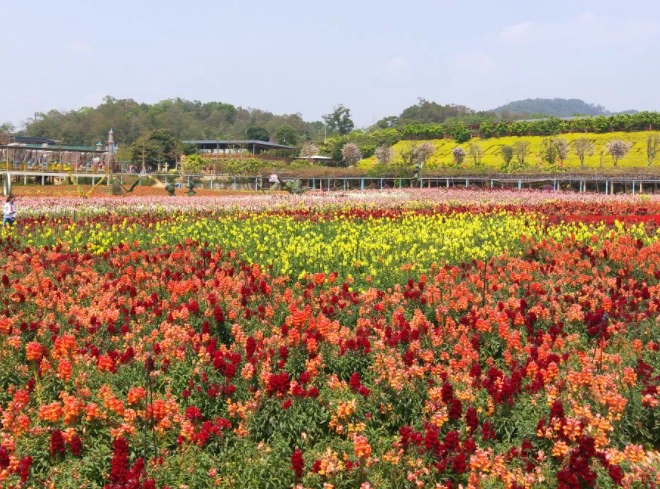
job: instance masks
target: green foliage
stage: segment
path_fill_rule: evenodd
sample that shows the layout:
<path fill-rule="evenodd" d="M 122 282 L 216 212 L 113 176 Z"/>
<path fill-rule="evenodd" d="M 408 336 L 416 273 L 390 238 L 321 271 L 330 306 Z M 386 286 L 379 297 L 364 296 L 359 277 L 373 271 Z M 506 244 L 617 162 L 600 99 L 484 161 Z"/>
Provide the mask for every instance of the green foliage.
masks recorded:
<path fill-rule="evenodd" d="M 455 118 L 463 116 L 475 114 L 475 111 L 467 107 L 460 105 L 441 105 L 435 102 L 427 100 L 423 98 L 419 98 L 418 103 L 403 110 L 398 119 L 398 124 L 416 124 L 441 123 L 450 118 Z"/>
<path fill-rule="evenodd" d="M 252 126 L 261 127 L 271 135 L 282 125 L 287 124 L 293 128 L 300 139 L 308 140 L 323 134 L 323 122 L 305 122 L 299 114 L 277 115 L 257 109 L 247 109 L 220 102 L 208 102 L 190 101 L 178 98 L 165 100 L 152 104 L 139 103 L 130 99 L 117 99 L 107 96 L 100 105 L 94 108 L 88 107 L 72 111 L 62 111 L 52 110 L 45 113 L 38 113 L 26 122 L 25 135 L 58 139 L 70 144 L 86 145 L 106 140 L 109 129 L 113 128 L 115 139 L 123 147 L 128 147 L 137 140 L 139 136 L 155 129 L 169 129 L 177 139 L 244 139 L 247 129 Z"/>
<path fill-rule="evenodd" d="M 195 154 L 185 157 L 182 163 L 182 167 L 183 173 L 188 174 L 197 174 L 201 173 L 203 169 L 206 165 L 206 161 L 200 156 Z"/>
<path fill-rule="evenodd" d="M 182 146 L 182 153 L 186 156 L 188 156 L 193 154 L 197 154 L 197 148 L 194 144 L 190 143 L 183 143 Z"/>
<path fill-rule="evenodd" d="M 176 164 L 182 149 L 181 142 L 175 138 L 171 131 L 164 129 L 159 129 L 151 132 L 147 135 L 139 138 L 131 147 L 131 159 L 136 162 L 144 162 L 149 165 L 155 165 L 167 163 L 170 167 Z"/>
<path fill-rule="evenodd" d="M 373 156 L 375 152 L 376 148 L 376 145 L 372 144 L 365 144 L 367 145 L 363 145 L 359 146 L 359 148 L 363 158 L 367 158 Z"/>
<path fill-rule="evenodd" d="M 605 108 L 599 105 L 590 104 L 578 99 L 569 99 L 555 98 L 551 99 L 537 98 L 535 99 L 528 99 L 510 102 L 493 110 L 496 114 L 509 117 L 536 115 L 542 115 L 560 117 L 569 117 L 577 115 L 582 115 L 597 116 L 606 114 Z"/>
<path fill-rule="evenodd" d="M 249 126 L 246 131 L 246 139 L 250 140 L 269 141 L 270 137 L 268 132 L 265 128 L 256 126 Z"/>
<path fill-rule="evenodd" d="M 502 157 L 503 162 L 502 169 L 504 171 L 509 171 L 511 167 L 511 163 L 513 159 L 514 155 L 514 150 L 512 146 L 507 145 L 503 145 L 500 149 L 500 153 Z"/>
<path fill-rule="evenodd" d="M 324 115 L 323 118 L 329 129 L 336 132 L 340 135 L 347 135 L 353 130 L 354 124 L 350 117 L 350 109 L 340 104 L 334 108 L 332 113 Z"/>
<path fill-rule="evenodd" d="M 283 145 L 294 146 L 298 144 L 298 135 L 296 131 L 293 127 L 288 124 L 284 124 L 276 130 L 273 135 L 276 142 Z"/>
<path fill-rule="evenodd" d="M 455 123 L 448 127 L 448 132 L 455 141 L 459 144 L 465 143 L 471 139 L 471 133 L 469 129 L 465 124 L 459 123 Z"/>

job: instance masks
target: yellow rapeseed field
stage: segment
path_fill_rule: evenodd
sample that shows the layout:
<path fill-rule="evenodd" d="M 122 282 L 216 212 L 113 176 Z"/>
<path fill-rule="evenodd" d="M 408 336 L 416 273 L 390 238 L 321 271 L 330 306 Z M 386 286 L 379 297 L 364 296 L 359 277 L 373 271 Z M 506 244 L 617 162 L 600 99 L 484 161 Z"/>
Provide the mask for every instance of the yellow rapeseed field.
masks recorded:
<path fill-rule="evenodd" d="M 456 146 L 462 147 L 467 153 L 462 168 L 469 169 L 476 167 L 469 153 L 469 144 L 478 144 L 483 151 L 482 165 L 489 169 L 498 169 L 502 167 L 503 162 L 500 152 L 500 148 L 505 145 L 512 145 L 519 141 L 524 141 L 530 144 L 530 153 L 525 160 L 528 167 L 535 169 L 542 169 L 547 167 L 541 156 L 542 141 L 547 138 L 538 136 L 507 137 L 483 139 L 475 138 L 466 143 L 458 144 L 452 139 L 446 139 L 426 141 L 401 141 L 393 146 L 394 154 L 394 163 L 401 163 L 401 151 L 413 144 L 432 143 L 435 148 L 435 153 L 427 161 L 426 168 L 430 169 L 454 166 L 452 151 Z M 586 168 L 599 168 L 602 162 L 604 168 L 613 168 L 613 160 L 606 152 L 606 145 L 609 140 L 620 139 L 632 143 L 632 147 L 627 156 L 619 161 L 617 166 L 625 168 L 643 168 L 647 166 L 647 139 L 650 134 L 660 134 L 660 132 L 647 132 L 614 132 L 602 134 L 588 133 L 578 133 L 564 134 L 556 136 L 567 140 L 570 145 L 570 153 L 563 163 L 563 168 L 580 168 L 580 162 L 574 151 L 574 141 L 581 138 L 587 138 L 594 142 L 595 150 L 592 156 L 586 156 L 585 163 Z M 359 166 L 366 169 L 378 164 L 374 156 L 360 161 Z M 654 166 L 660 165 L 660 156 L 654 161 Z"/>

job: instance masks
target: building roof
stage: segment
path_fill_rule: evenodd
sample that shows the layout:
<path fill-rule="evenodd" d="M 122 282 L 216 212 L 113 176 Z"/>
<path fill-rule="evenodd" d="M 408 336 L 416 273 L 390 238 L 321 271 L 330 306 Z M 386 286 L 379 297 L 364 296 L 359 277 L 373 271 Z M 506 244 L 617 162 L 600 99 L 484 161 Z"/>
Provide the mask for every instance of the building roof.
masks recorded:
<path fill-rule="evenodd" d="M 84 146 L 62 145 L 56 145 L 44 146 L 40 144 L 28 144 L 18 142 L 0 145 L 0 147 L 10 149 L 25 149 L 49 151 L 56 151 L 91 152 L 99 152 L 101 153 L 106 151 L 105 149 L 99 150 L 94 146 Z"/>
<path fill-rule="evenodd" d="M 229 146 L 238 146 L 243 145 L 262 149 L 286 150 L 291 151 L 296 149 L 294 147 L 258 140 L 184 140 L 183 143 L 189 144 L 193 144 L 197 146 L 207 147 L 212 149 L 218 147 L 222 149 L 226 148 Z"/>
<path fill-rule="evenodd" d="M 57 145 L 60 141 L 55 140 L 46 138 L 39 137 L 23 136 L 13 136 L 14 141 L 18 143 L 33 144 L 40 144 Z"/>

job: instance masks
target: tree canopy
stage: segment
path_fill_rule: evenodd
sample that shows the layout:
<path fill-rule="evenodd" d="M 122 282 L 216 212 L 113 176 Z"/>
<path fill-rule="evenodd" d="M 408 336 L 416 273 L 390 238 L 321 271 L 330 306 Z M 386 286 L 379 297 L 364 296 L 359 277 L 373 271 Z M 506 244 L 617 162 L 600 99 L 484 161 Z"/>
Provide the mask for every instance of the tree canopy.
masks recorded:
<path fill-rule="evenodd" d="M 274 134 L 283 124 L 291 127 L 299 140 L 309 140 L 323 133 L 323 122 L 310 123 L 303 120 L 301 114 L 275 115 L 267 111 L 238 107 L 227 103 L 190 101 L 178 98 L 165 100 L 152 104 L 139 103 L 131 99 L 117 99 L 109 96 L 96 108 L 85 107 L 78 110 L 39 112 L 27 121 L 23 133 L 30 136 L 58 139 L 74 145 L 89 145 L 106 140 L 109 129 L 113 128 L 116 141 L 121 145 L 130 145 L 143 135 L 157 129 L 168 129 L 176 139 L 245 139 L 248 128 L 263 129 L 267 135 Z M 260 131 L 260 139 L 266 136 Z"/>
<path fill-rule="evenodd" d="M 323 118 L 329 129 L 336 132 L 341 135 L 349 134 L 354 129 L 354 124 L 350 117 L 350 109 L 340 104 L 334 108 L 332 113 L 324 115 Z"/>

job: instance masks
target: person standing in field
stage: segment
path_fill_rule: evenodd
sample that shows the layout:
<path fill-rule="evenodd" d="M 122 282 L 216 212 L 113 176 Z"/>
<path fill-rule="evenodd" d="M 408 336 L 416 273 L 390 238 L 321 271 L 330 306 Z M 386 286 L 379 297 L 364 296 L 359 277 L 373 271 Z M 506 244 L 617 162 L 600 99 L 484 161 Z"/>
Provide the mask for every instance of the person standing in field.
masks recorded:
<path fill-rule="evenodd" d="M 15 203 L 16 199 L 14 195 L 9 195 L 6 200 L 4 207 L 4 217 L 3 226 L 10 225 L 10 226 L 14 224 L 16 219 L 16 207 Z"/>

